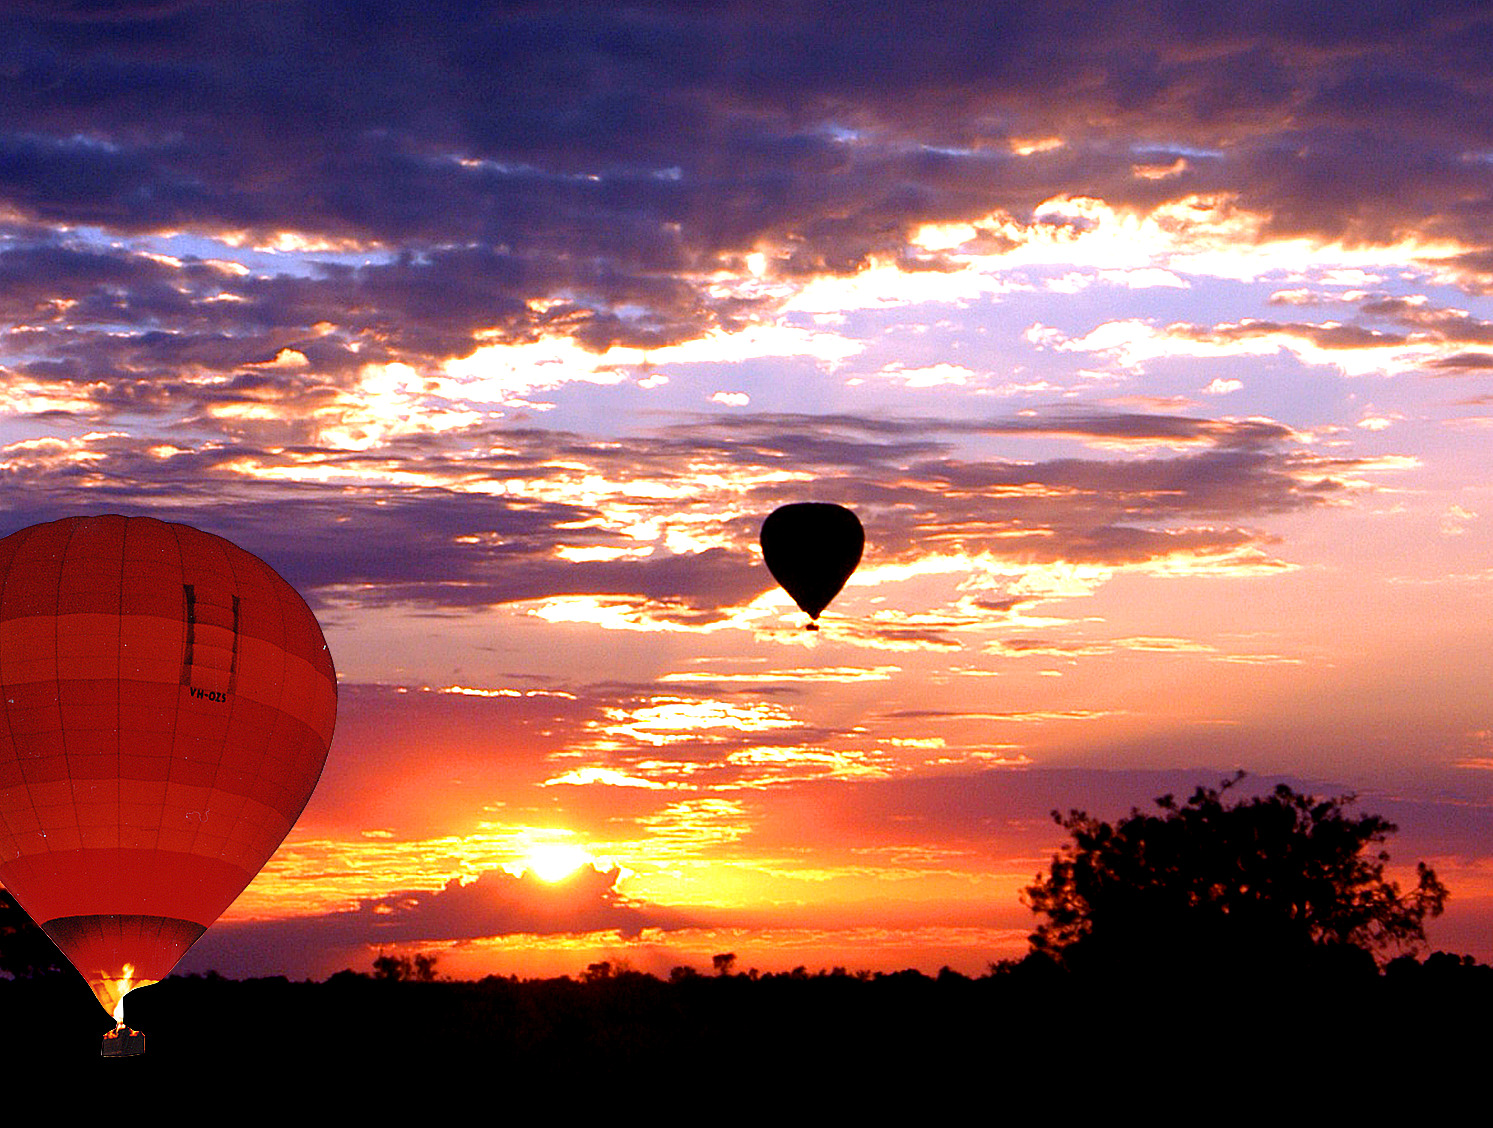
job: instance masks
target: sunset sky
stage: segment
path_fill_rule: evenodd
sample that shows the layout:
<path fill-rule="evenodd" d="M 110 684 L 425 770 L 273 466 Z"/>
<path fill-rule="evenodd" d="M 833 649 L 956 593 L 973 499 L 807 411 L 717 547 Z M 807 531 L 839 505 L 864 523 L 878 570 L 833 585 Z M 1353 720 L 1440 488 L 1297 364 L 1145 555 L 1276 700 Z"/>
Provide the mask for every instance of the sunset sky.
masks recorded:
<path fill-rule="evenodd" d="M 448 975 L 573 973 L 602 958 L 661 974 L 730 950 L 741 968 L 983 969 L 1022 952 L 1035 919 L 1017 898 L 1063 841 L 1052 808 L 1112 816 L 1246 769 L 1251 791 L 1284 782 L 1391 818 L 1396 875 L 1427 860 L 1453 893 L 1432 945 L 1493 958 L 1493 73 L 1493 14 L 1485 3 L 807 3 L 97 2 L 7 3 L 0 22 L 0 534 L 75 513 L 151 514 L 225 536 L 265 559 L 303 593 L 322 623 L 341 682 L 337 732 L 319 789 L 280 852 L 181 969 L 319 977 L 385 952 L 433 952 Z M 814 634 L 762 565 L 756 532 L 775 506 L 806 499 L 852 507 L 868 534 L 863 564 Z"/>

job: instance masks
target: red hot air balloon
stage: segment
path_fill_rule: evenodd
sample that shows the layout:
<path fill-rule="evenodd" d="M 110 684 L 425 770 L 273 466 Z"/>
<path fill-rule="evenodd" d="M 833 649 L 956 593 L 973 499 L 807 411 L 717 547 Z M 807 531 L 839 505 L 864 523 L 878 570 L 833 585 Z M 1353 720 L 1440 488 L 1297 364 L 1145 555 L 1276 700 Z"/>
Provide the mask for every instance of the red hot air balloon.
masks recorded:
<path fill-rule="evenodd" d="M 791 503 L 774 510 L 762 524 L 760 539 L 764 560 L 771 574 L 811 620 L 806 629 L 817 630 L 816 619 L 840 591 L 860 562 L 864 544 L 864 530 L 854 512 L 833 503 Z"/>
<path fill-rule="evenodd" d="M 26 528 L 0 540 L 0 881 L 80 971 L 104 1008 L 122 1022 L 122 996 L 130 989 L 161 980 L 254 877 L 293 826 L 318 781 L 329 747 L 336 710 L 335 672 L 318 623 L 300 596 L 263 561 L 216 535 L 146 517 L 76 517 Z"/>

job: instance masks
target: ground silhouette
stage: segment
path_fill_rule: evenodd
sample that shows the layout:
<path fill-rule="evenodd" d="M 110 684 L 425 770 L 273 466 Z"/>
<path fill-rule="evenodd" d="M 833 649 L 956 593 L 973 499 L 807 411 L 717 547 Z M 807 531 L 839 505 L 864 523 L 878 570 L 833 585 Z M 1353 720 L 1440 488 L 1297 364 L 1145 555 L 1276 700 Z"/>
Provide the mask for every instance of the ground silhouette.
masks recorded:
<path fill-rule="evenodd" d="M 568 1078 L 657 1076 L 758 1078 L 763 1084 L 836 1073 L 901 1086 L 919 1077 L 969 1078 L 997 1072 L 1050 1085 L 1075 1068 L 1097 1075 L 1199 1074 L 1285 1068 L 1361 1077 L 1366 1047 L 1390 1045 L 1440 1061 L 1486 1054 L 1485 1020 L 1493 1001 L 1493 969 L 1465 957 L 1437 951 L 1426 958 L 1399 957 L 1380 970 L 1371 961 L 1330 978 L 1244 991 L 1227 967 L 1185 986 L 1142 990 L 1073 974 L 1042 953 L 994 966 L 980 976 L 912 971 L 848 974 L 842 969 L 761 974 L 678 973 L 666 979 L 631 971 L 536 980 L 490 977 L 477 981 L 390 979 L 348 969 L 320 982 L 270 978 L 236 981 L 214 975 L 175 977 L 127 996 L 126 1018 L 148 1036 L 145 1058 L 112 1066 L 121 1070 L 167 1068 L 175 1077 L 221 1078 L 256 1061 L 300 1062 L 337 1076 L 365 1076 L 385 1060 L 405 1071 L 470 1068 L 517 1085 Z M 81 1063 L 98 1060 L 100 1035 L 111 1025 L 80 978 L 72 974 L 0 981 L 1 1047 L 8 1062 Z"/>

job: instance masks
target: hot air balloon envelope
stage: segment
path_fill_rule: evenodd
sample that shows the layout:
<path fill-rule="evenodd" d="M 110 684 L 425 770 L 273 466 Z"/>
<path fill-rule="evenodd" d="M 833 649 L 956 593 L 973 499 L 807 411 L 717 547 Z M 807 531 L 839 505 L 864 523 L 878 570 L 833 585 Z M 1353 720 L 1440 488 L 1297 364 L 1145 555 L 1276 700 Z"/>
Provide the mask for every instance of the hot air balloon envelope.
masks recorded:
<path fill-rule="evenodd" d="M 864 530 L 853 512 L 837 504 L 808 502 L 782 506 L 769 515 L 762 525 L 760 539 L 764 560 L 773 577 L 811 619 L 816 619 L 841 590 L 859 563 L 864 545 Z"/>
<path fill-rule="evenodd" d="M 142 517 L 76 517 L 27 528 L 0 540 L 0 880 L 87 979 L 104 1008 L 114 1014 L 125 991 L 161 979 L 249 883 L 285 837 L 307 802 L 325 763 L 336 710 L 335 673 L 318 623 L 300 596 L 265 563 L 229 542 L 188 526 Z"/>

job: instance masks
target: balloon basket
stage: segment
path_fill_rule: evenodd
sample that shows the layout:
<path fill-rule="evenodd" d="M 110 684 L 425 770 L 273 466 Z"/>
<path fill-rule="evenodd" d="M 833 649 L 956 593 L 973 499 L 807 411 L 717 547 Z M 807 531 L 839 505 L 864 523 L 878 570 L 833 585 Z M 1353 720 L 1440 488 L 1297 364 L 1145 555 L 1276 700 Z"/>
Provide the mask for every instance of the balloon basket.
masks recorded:
<path fill-rule="evenodd" d="M 820 629 L 818 624 L 814 622 L 809 622 L 803 627 L 807 631 L 814 631 L 816 632 Z"/>
<path fill-rule="evenodd" d="M 122 1026 L 102 1036 L 101 1056 L 106 1058 L 137 1056 L 145 1054 L 145 1034 Z"/>

